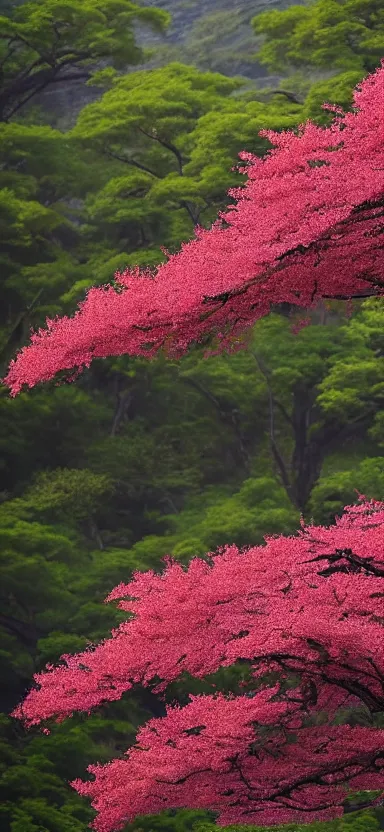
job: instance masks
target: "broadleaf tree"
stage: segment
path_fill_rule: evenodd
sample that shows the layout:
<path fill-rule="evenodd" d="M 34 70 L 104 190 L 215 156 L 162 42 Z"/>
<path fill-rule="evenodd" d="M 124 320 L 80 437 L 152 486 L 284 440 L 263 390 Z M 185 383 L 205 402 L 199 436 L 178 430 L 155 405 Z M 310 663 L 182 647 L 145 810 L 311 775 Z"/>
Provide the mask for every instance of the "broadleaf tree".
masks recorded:
<path fill-rule="evenodd" d="M 73 0 L 31 0 L 8 11 L 8 16 L 0 16 L 0 49 L 2 73 L 2 88 L 0 94 L 0 120 L 7 121 L 14 116 L 42 91 L 66 83 L 91 80 L 94 74 L 99 71 L 100 61 L 107 60 L 110 65 L 110 71 L 121 69 L 130 64 L 139 64 L 143 56 L 142 50 L 135 42 L 133 23 L 140 22 L 159 30 L 165 29 L 171 19 L 167 12 L 154 8 L 145 8 L 129 0 L 87 0 L 80 4 Z"/>
<path fill-rule="evenodd" d="M 260 63 L 275 71 L 285 71 L 300 68 L 330 70 L 359 70 L 364 74 L 375 69 L 381 58 L 384 42 L 384 19 L 383 10 L 378 0 L 348 0 L 342 3 L 337 0 L 317 0 L 309 5 L 293 5 L 284 10 L 275 9 L 263 12 L 252 19 L 252 26 L 257 35 L 264 35 L 265 40 L 258 53 Z"/>
<path fill-rule="evenodd" d="M 316 0 L 310 4 L 292 5 L 285 9 L 273 9 L 259 13 L 250 21 L 255 34 L 263 40 L 257 54 L 257 60 L 271 72 L 283 73 L 285 77 L 280 85 L 300 96 L 304 96 L 309 117 L 317 117 L 319 106 L 325 100 L 331 100 L 344 108 L 351 106 L 351 90 L 369 72 L 374 71 L 384 51 L 384 17 L 380 2 L 376 0 Z M 320 121 L 327 123 L 329 118 L 324 113 Z"/>
<path fill-rule="evenodd" d="M 131 268 L 116 274 L 116 285 L 91 289 L 74 317 L 47 321 L 47 328 L 33 335 L 31 344 L 20 352 L 11 365 L 5 381 L 15 395 L 25 383 L 31 387 L 63 370 L 73 370 L 89 366 L 93 358 L 122 353 L 152 357 L 163 348 L 169 356 L 180 357 L 193 342 L 201 342 L 215 334 L 219 347 L 234 346 L 245 329 L 270 311 L 271 304 L 284 302 L 307 308 L 323 297 L 342 298 L 368 296 L 382 291 L 384 271 L 380 237 L 383 227 L 384 168 L 383 163 L 384 122 L 382 116 L 384 64 L 354 92 L 354 111 L 343 114 L 338 107 L 330 127 L 317 126 L 309 121 L 296 132 L 261 131 L 276 147 L 262 159 L 245 152 L 239 155 L 247 165 L 243 170 L 249 176 L 246 186 L 228 191 L 238 202 L 222 213 L 209 230 L 196 227 L 194 240 L 185 244 L 153 273 L 153 269 Z"/>
<path fill-rule="evenodd" d="M 170 558 L 163 574 L 136 572 L 130 584 L 116 586 L 106 600 L 116 600 L 129 618 L 113 632 L 112 638 L 75 656 L 65 656 L 61 666 L 34 677 L 40 688 L 32 691 L 14 713 L 29 725 L 54 717 L 62 719 L 79 710 L 89 711 L 104 701 L 114 701 L 140 681 L 144 686 L 157 681 L 153 692 L 161 693 L 184 673 L 203 679 L 221 668 L 244 662 L 251 666 L 243 695 L 206 694 L 192 697 L 185 707 L 168 705 L 164 718 L 151 720 L 138 732 L 136 744 L 123 759 L 88 768 L 95 780 L 73 783 L 80 794 L 90 796 L 99 814 L 94 827 L 100 832 L 118 829 L 138 815 L 186 806 L 217 811 L 220 825 L 238 822 L 265 824 L 339 817 L 350 792 L 370 791 L 372 805 L 383 795 L 384 731 L 382 604 L 384 504 L 362 499 L 360 505 L 349 507 L 334 527 L 303 526 L 298 536 L 266 538 L 266 544 L 241 551 L 230 545 L 206 559 L 193 558 L 187 570 Z"/>
<path fill-rule="evenodd" d="M 186 706 L 168 705 L 165 716 L 151 720 L 139 731 L 136 745 L 124 758 L 88 769 L 95 779 L 73 784 L 79 793 L 91 797 L 98 814 L 94 827 L 101 832 L 120 829 L 137 815 L 186 805 L 217 812 L 219 825 L 244 821 L 262 824 L 340 817 L 349 794 L 367 790 L 369 805 L 375 805 L 384 797 L 383 754 L 384 669 L 382 604 L 384 504 L 360 495 L 360 505 L 347 507 L 343 517 L 329 528 L 304 524 L 295 537 L 265 537 L 265 545 L 241 550 L 229 545 L 203 559 L 193 558 L 187 570 L 168 557 L 163 574 L 136 572 L 130 584 L 121 584 L 107 596 L 130 616 L 104 642 L 75 656 L 63 656 L 62 665 L 35 676 L 36 686 L 14 713 L 30 725 L 55 717 L 60 719 L 118 698 L 139 683 L 161 693 L 185 672 L 199 679 L 242 661 L 251 666 L 246 693 L 239 695 L 208 694 L 192 696 Z M 59 371 L 88 366 L 93 358 L 125 353 L 152 356 L 165 347 L 166 354 L 180 357 L 192 343 L 215 335 L 219 348 L 237 349 L 241 332 L 269 311 L 271 304 L 284 302 L 310 307 L 321 297 L 346 298 L 382 294 L 384 276 L 382 250 L 384 187 L 384 123 L 382 117 L 384 65 L 355 91 L 353 113 L 336 113 L 331 127 L 321 128 L 307 122 L 297 133 L 267 134 L 278 148 L 262 160 L 244 153 L 249 180 L 245 188 L 236 190 L 237 205 L 221 215 L 210 231 L 197 229 L 195 238 L 154 272 L 131 269 L 117 276 L 117 286 L 91 290 L 74 318 L 51 321 L 15 359 L 6 380 L 13 393 L 52 377 Z"/>
<path fill-rule="evenodd" d="M 260 156 L 269 144 L 257 134 L 263 126 L 293 127 L 301 120 L 303 108 L 282 102 L 264 104 L 257 101 L 246 101 L 241 93 L 242 81 L 209 72 L 204 73 L 181 63 L 171 63 L 165 67 L 118 76 L 107 85 L 100 79 L 98 83 L 108 87 L 100 99 L 83 108 L 73 129 L 66 134 L 73 152 L 97 154 L 109 174 L 96 192 L 88 189 L 85 202 L 82 253 L 87 262 L 88 282 L 85 275 L 71 288 L 71 295 L 77 302 L 83 289 L 102 284 L 121 264 L 155 266 L 163 259 L 162 249 L 177 250 L 181 242 L 190 239 L 196 224 L 207 226 L 212 223 L 223 204 L 223 197 L 229 188 L 241 182 L 240 175 L 231 169 L 239 151 L 245 146 Z"/>

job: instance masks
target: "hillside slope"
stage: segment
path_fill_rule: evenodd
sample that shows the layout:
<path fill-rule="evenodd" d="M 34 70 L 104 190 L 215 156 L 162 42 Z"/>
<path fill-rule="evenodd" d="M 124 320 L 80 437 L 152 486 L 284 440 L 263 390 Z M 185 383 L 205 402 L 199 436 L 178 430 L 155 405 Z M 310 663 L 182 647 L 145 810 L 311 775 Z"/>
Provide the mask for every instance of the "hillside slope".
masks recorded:
<path fill-rule="evenodd" d="M 195 65 L 198 69 L 218 72 L 231 77 L 240 75 L 249 80 L 249 86 L 277 86 L 281 77 L 268 75 L 268 71 L 258 63 L 255 57 L 260 41 L 253 32 L 250 22 L 254 16 L 268 9 L 283 9 L 292 4 L 287 0 L 207 0 L 142 0 L 142 6 L 156 6 L 169 12 L 173 19 L 166 35 L 154 34 L 148 27 L 135 26 L 137 41 L 145 50 L 152 50 L 146 61 L 138 67 L 127 66 L 127 72 L 156 67 L 166 64 L 173 60 Z M 57 89 L 51 89 L 40 96 L 38 103 L 48 110 L 50 122 L 61 129 L 66 129 L 75 123 L 77 115 L 86 104 L 100 97 L 101 91 L 93 87 L 87 87 L 81 82 L 71 82 Z"/>

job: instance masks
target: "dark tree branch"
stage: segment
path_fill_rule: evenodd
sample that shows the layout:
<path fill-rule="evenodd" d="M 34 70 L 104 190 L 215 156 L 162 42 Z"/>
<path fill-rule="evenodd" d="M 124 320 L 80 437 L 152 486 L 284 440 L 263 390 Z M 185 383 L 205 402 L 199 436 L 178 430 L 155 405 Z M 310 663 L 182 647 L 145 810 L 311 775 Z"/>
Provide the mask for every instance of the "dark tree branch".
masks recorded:
<path fill-rule="evenodd" d="M 271 448 L 274 458 L 280 472 L 282 483 L 290 500 L 292 501 L 294 505 L 300 508 L 297 504 L 294 487 L 291 482 L 285 463 L 277 445 L 275 438 L 274 427 L 274 402 L 275 404 L 270 378 L 270 373 L 256 353 L 252 352 L 252 354 L 256 361 L 260 370 L 266 381 L 268 390 L 269 400 L 270 428 L 269 432 Z"/>
<path fill-rule="evenodd" d="M 360 572 L 362 570 L 377 577 L 384 577 L 384 569 L 377 566 L 373 563 L 373 557 L 361 557 L 353 553 L 351 549 L 337 550 L 335 553 L 320 555 L 303 563 L 318 562 L 322 560 L 326 560 L 331 564 L 335 564 L 346 559 L 350 568 L 346 568 L 342 565 L 328 568 L 318 574 L 327 576 L 336 572 Z"/>
<path fill-rule="evenodd" d="M 293 421 L 285 407 L 273 396 L 274 403 L 279 410 L 282 414 L 286 422 L 293 428 Z M 260 371 L 266 379 L 267 383 L 270 383 L 267 377 L 268 375 L 268 371 L 263 362 L 259 355 L 258 357 L 251 349 L 250 353 L 254 358 L 259 367 Z"/>
<path fill-rule="evenodd" d="M 194 388 L 212 403 L 218 412 L 221 419 L 227 424 L 229 423 L 236 435 L 239 445 L 242 461 L 247 470 L 249 470 L 249 455 L 244 443 L 240 428 L 237 421 L 235 412 L 233 410 L 229 411 L 224 409 L 217 398 L 206 388 L 201 383 L 194 379 L 180 374 L 179 377 L 182 382 Z"/>
<path fill-rule="evenodd" d="M 90 57 L 88 52 L 74 52 L 55 66 L 55 59 L 48 56 L 40 56 L 14 79 L 0 94 L 0 112 L 5 113 L 8 106 L 12 107 L 6 116 L 6 120 L 10 118 L 33 97 L 52 83 L 60 83 L 72 80 L 79 80 L 90 77 L 90 70 L 81 70 L 75 75 L 58 74 L 68 65 L 74 66 L 76 62 L 85 60 Z M 43 64 L 49 64 L 37 72 L 32 71 Z M 22 41 L 29 45 L 26 41 L 18 35 L 17 39 Z M 64 51 L 63 56 L 68 55 L 68 50 Z M 13 106 L 12 101 L 19 102 Z"/>
<path fill-rule="evenodd" d="M 260 283 L 270 275 L 286 268 L 285 259 L 296 254 L 304 255 L 314 251 L 319 258 L 320 254 L 319 246 L 324 246 L 332 237 L 338 229 L 342 230 L 351 221 L 355 223 L 367 221 L 366 212 L 382 209 L 380 214 L 374 213 L 375 219 L 384 216 L 383 198 L 379 197 L 378 199 L 363 203 L 352 210 L 349 216 L 323 234 L 318 239 L 306 246 L 300 244 L 292 249 L 288 250 L 276 258 L 279 264 L 267 267 L 264 273 L 248 280 L 245 284 L 238 288 L 226 291 L 214 296 L 204 296 L 202 304 L 220 304 L 220 308 L 236 297 L 246 294 L 249 289 Z M 384 285 L 381 279 L 365 275 L 364 280 L 372 286 L 372 290 L 362 294 L 341 296 L 327 295 L 322 295 L 325 299 L 350 300 L 355 298 L 378 296 L 384 291 Z M 317 284 L 314 280 L 313 302 L 317 291 Z M 254 304 L 249 308 L 253 308 L 258 304 Z M 217 310 L 213 309 L 212 314 Z"/>
<path fill-rule="evenodd" d="M 29 650 L 36 646 L 37 636 L 34 626 L 31 625 L 31 622 L 24 622 L 4 613 L 0 613 L 0 626 L 2 626 L 21 641 Z"/>
<path fill-rule="evenodd" d="M 110 435 L 111 437 L 115 436 L 119 428 L 120 424 L 122 420 L 126 415 L 132 401 L 133 395 L 133 390 L 125 390 L 122 394 L 117 389 L 116 394 L 116 407 L 111 428 Z"/>
<path fill-rule="evenodd" d="M 171 151 L 176 157 L 178 163 L 178 167 L 180 176 L 183 176 L 183 159 L 181 154 L 177 147 L 172 143 L 159 138 L 155 133 L 149 133 L 142 128 L 143 127 L 138 127 L 138 130 L 144 135 L 160 144 L 165 148 Z"/>
<path fill-rule="evenodd" d="M 14 37 L 9 40 L 8 45 L 8 52 L 6 52 L 3 59 L 0 63 L 0 70 L 2 70 L 7 60 L 15 53 L 15 49 L 13 47 L 17 40 L 17 39 L 18 38 Z"/>
<path fill-rule="evenodd" d="M 194 226 L 196 226 L 198 222 L 200 211 L 194 212 L 192 208 L 190 207 L 189 203 L 185 201 L 181 201 L 180 204 L 182 207 L 186 209 Z"/>
<path fill-rule="evenodd" d="M 91 539 L 95 540 L 100 551 L 103 551 L 105 547 L 95 520 L 94 517 L 89 517 L 89 528 Z"/>
<path fill-rule="evenodd" d="M 37 303 L 41 296 L 43 292 L 43 287 L 37 293 L 31 302 L 18 316 L 15 322 L 13 323 L 11 331 L 8 336 L 0 352 L 0 360 L 4 357 L 7 351 L 8 346 L 12 343 L 14 336 L 21 324 L 32 310 Z"/>
<path fill-rule="evenodd" d="M 300 105 L 304 103 L 304 102 L 299 99 L 295 94 L 289 91 L 284 90 L 280 89 L 275 89 L 277 90 L 269 90 L 265 92 L 265 97 L 273 95 L 280 94 L 284 96 L 290 101 L 292 102 Z"/>
<path fill-rule="evenodd" d="M 136 160 L 130 159 L 115 153 L 104 146 L 103 152 L 109 157 L 121 162 L 125 164 L 131 165 L 151 175 L 155 178 L 159 179 L 160 177 L 152 170 L 146 166 Z"/>
<path fill-rule="evenodd" d="M 15 106 L 11 111 L 6 114 L 6 108 L 2 108 L 3 115 L 2 120 L 6 122 L 17 112 L 30 100 L 36 95 L 44 89 L 46 85 L 44 84 L 34 90 L 25 98 Z"/>

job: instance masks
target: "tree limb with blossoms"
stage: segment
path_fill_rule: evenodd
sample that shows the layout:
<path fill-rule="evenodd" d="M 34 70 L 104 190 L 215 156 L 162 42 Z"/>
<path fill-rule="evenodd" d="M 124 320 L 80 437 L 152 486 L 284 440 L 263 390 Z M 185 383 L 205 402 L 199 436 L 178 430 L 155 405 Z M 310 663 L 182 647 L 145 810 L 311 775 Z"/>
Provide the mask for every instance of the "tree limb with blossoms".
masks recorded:
<path fill-rule="evenodd" d="M 36 687 L 13 713 L 29 726 L 54 717 L 61 720 L 79 710 L 89 711 L 103 702 L 117 700 L 137 683 L 147 687 L 157 681 L 154 691 L 163 695 L 168 685 L 186 673 L 199 679 L 240 661 L 250 663 L 251 673 L 247 693 L 225 696 L 221 694 L 191 696 L 187 706 L 168 705 L 165 717 L 150 720 L 138 733 L 136 745 L 121 759 L 89 768 L 93 781 L 72 783 L 80 794 L 91 798 L 98 815 L 94 825 L 98 832 L 119 830 L 136 816 L 189 806 L 218 812 L 218 824 L 253 823 L 263 825 L 293 821 L 329 820 L 341 816 L 347 794 L 361 790 L 377 791 L 371 805 L 384 796 L 384 728 L 375 724 L 376 716 L 384 711 L 384 504 L 361 497 L 359 505 L 346 508 L 344 515 L 328 528 L 303 525 L 296 537 L 265 537 L 265 545 L 240 551 L 232 544 L 203 560 L 195 557 L 186 569 L 168 557 L 163 574 L 135 572 L 132 581 L 113 590 L 106 601 L 115 601 L 130 616 L 104 642 L 75 656 L 62 656 L 63 664 L 35 676 Z M 359 711 L 363 724 L 351 725 L 339 715 Z"/>
<path fill-rule="evenodd" d="M 222 213 L 209 231 L 196 226 L 194 238 L 154 271 L 134 268 L 115 275 L 115 285 L 90 289 L 74 317 L 47 320 L 47 328 L 38 330 L 12 363 L 4 380 L 15 396 L 25 384 L 30 387 L 54 377 L 59 371 L 72 371 L 71 379 L 95 358 L 126 354 L 151 358 L 163 348 L 169 356 L 180 357 L 192 343 L 216 337 L 219 349 L 235 347 L 241 333 L 270 311 L 271 305 L 285 302 L 307 308 L 316 304 L 320 298 L 348 298 L 382 294 L 384 286 L 382 239 L 384 224 L 384 58 L 381 67 L 355 90 L 353 111 L 345 114 L 339 108 L 322 105 L 335 112 L 331 126 L 324 128 L 309 121 L 297 131 L 260 131 L 275 147 L 262 159 L 245 152 L 240 154 L 248 180 L 244 187 L 229 190 L 229 195 L 238 201 Z"/>
<path fill-rule="evenodd" d="M 302 524 L 296 536 L 265 537 L 265 545 L 239 550 L 232 544 L 184 567 L 167 557 L 162 574 L 136 572 L 130 582 L 113 590 L 106 601 L 117 601 L 128 618 L 102 643 L 74 656 L 63 656 L 61 664 L 35 676 L 35 687 L 13 714 L 29 726 L 54 718 L 59 720 L 117 699 L 138 684 L 164 697 L 170 684 L 186 673 L 198 680 L 241 661 L 250 667 L 248 690 L 239 694 L 191 696 L 187 706 L 167 705 L 165 716 L 150 720 L 138 733 L 136 745 L 115 762 L 89 767 L 93 780 L 72 783 L 79 793 L 90 798 L 98 814 L 93 826 L 99 832 L 114 832 L 139 815 L 188 806 L 217 812 L 219 825 L 254 822 L 260 825 L 332 819 L 341 815 L 347 795 L 367 789 L 373 806 L 384 796 L 384 729 L 379 721 L 384 711 L 384 503 L 359 497 L 359 505 L 346 507 L 344 515 L 328 528 Z M 12 363 L 6 381 L 15 396 L 25 383 L 31 387 L 63 370 L 80 370 L 95 358 L 126 353 L 151 357 L 164 347 L 169 355 L 181 356 L 191 343 L 215 334 L 221 349 L 235 346 L 240 333 L 269 311 L 271 304 L 287 302 L 308 308 L 320 297 L 343 298 L 384 293 L 384 267 L 381 242 L 384 224 L 384 65 L 355 92 L 355 112 L 336 115 L 331 127 L 319 128 L 309 122 L 295 133 L 265 133 L 277 147 L 263 161 L 243 153 L 248 175 L 246 187 L 230 192 L 239 202 L 221 215 L 210 231 L 196 229 L 196 237 L 153 274 L 130 269 L 117 277 L 117 286 L 91 290 L 74 318 L 49 321 Z"/>

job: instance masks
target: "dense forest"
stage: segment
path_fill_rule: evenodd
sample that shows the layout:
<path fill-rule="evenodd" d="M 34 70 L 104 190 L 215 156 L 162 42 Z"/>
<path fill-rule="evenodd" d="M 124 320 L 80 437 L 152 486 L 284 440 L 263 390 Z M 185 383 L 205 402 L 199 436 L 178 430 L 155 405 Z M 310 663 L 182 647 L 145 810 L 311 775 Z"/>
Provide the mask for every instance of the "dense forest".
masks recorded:
<path fill-rule="evenodd" d="M 259 545 L 267 534 L 293 534 L 302 516 L 326 525 L 361 493 L 376 499 L 384 498 L 384 306 L 376 297 L 347 304 L 341 301 L 322 302 L 311 313 L 311 325 L 301 329 L 301 314 L 285 303 L 254 326 L 243 351 L 206 358 L 198 345 L 180 360 L 119 357 L 95 361 L 73 385 L 50 382 L 11 399 L 7 387 L 0 386 L 0 710 L 0 832 L 85 832 L 94 814 L 67 782 L 84 774 L 88 764 L 121 756 L 149 716 L 162 716 L 164 703 L 141 686 L 85 717 L 53 725 L 48 737 L 35 728 L 27 731 L 10 714 L 44 666 L 102 639 L 124 616 L 104 600 L 115 585 L 129 580 L 135 570 L 161 569 L 163 557 L 170 553 L 183 564 L 224 544 Z M 308 119 L 327 125 L 331 115 L 320 106 L 326 100 L 350 110 L 354 86 L 377 67 L 384 52 L 384 7 L 380 0 L 318 0 L 303 5 L 213 2 L 209 9 L 197 0 L 152 5 L 126 0 L 0 0 L 0 251 L 1 273 L 0 333 L 1 377 L 31 332 L 59 314 L 72 314 L 89 287 L 109 283 L 117 270 L 136 265 L 153 268 L 192 237 L 197 224 L 207 229 L 230 200 L 227 191 L 245 180 L 236 167 L 240 150 L 262 156 L 271 145 L 258 131 L 294 129 Z M 214 830 L 215 816 L 187 809 L 144 818 L 126 826 L 126 832 Z M 384 828 L 384 811 L 359 809 L 358 795 L 340 821 L 283 828 L 288 832 L 367 832 Z M 237 691 L 246 671 L 240 665 L 215 674 L 218 690 Z M 204 682 L 187 680 L 172 685 L 167 699 L 184 704 L 189 690 L 204 691 Z M 183 15 L 188 22 L 188 38 L 182 41 Z"/>

